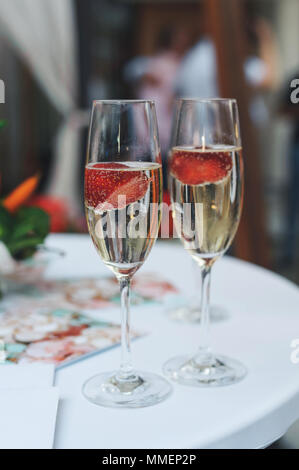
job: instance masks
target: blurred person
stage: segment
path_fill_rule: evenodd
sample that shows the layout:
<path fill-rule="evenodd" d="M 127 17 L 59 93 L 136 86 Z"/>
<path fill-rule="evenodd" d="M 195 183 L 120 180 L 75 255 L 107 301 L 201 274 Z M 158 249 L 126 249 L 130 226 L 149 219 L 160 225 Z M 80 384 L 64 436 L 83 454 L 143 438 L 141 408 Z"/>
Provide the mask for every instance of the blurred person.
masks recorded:
<path fill-rule="evenodd" d="M 278 51 L 275 35 L 269 22 L 263 18 L 258 18 L 250 22 L 247 33 L 249 46 L 248 55 L 245 62 L 244 67 L 245 76 L 248 83 L 254 93 L 250 105 L 250 112 L 252 120 L 255 124 L 259 126 L 267 124 L 270 118 L 269 112 L 266 100 L 266 96 L 277 88 L 279 82 L 278 75 L 279 68 Z"/>
<path fill-rule="evenodd" d="M 125 79 L 135 87 L 135 97 L 139 99 L 149 99 L 155 101 L 159 131 L 159 136 L 163 163 L 164 181 L 166 184 L 166 160 L 169 143 L 172 118 L 172 110 L 175 93 L 175 86 L 178 69 L 182 58 L 189 44 L 189 36 L 184 28 L 164 28 L 160 33 L 157 39 L 156 52 L 152 57 L 137 57 L 131 60 L 126 66 L 124 71 Z"/>
<path fill-rule="evenodd" d="M 245 61 L 244 66 L 244 71 L 245 77 L 250 87 L 255 90 L 255 95 L 252 100 L 250 107 L 251 118 L 257 125 L 267 121 L 268 117 L 268 112 L 265 103 L 260 94 L 261 91 L 272 89 L 277 83 L 277 51 L 271 27 L 266 20 L 259 18 L 250 27 L 248 31 L 248 39 L 249 47 L 248 56 Z M 192 98 L 196 97 L 207 98 L 216 97 L 220 95 L 217 73 L 217 60 L 215 47 L 212 41 L 206 33 L 207 29 L 203 24 L 202 33 L 197 43 L 188 51 L 183 59 L 179 69 L 176 84 L 177 94 L 182 97 L 188 97 Z"/>
<path fill-rule="evenodd" d="M 183 97 L 194 98 L 198 97 L 203 98 L 219 97 L 219 91 L 217 77 L 217 64 L 215 47 L 211 39 L 207 36 L 203 35 L 193 47 L 188 51 L 183 59 L 177 75 L 176 85 L 176 89 L 178 96 Z"/>
<path fill-rule="evenodd" d="M 248 27 L 248 39 L 249 47 L 248 56 L 245 63 L 245 72 L 248 82 L 255 88 L 261 90 L 272 90 L 276 88 L 278 84 L 278 55 L 275 35 L 270 23 L 264 18 L 260 17 L 250 23 Z"/>

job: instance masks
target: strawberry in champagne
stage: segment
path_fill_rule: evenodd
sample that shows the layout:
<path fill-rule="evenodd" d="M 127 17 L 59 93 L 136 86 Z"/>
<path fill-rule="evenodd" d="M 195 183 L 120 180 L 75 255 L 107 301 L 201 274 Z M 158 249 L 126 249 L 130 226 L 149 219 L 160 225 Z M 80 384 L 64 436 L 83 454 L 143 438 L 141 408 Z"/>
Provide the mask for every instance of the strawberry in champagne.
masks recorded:
<path fill-rule="evenodd" d="M 161 200 L 161 165 L 157 163 L 143 162 L 107 163 L 87 164 L 85 171 L 85 205 L 88 224 L 92 240 L 103 260 L 117 275 L 132 274 L 142 265 L 156 238 L 160 220 L 160 214 L 157 208 Z M 156 209 L 151 210 L 151 204 L 155 203 Z"/>
<path fill-rule="evenodd" d="M 177 231 L 185 247 L 198 262 L 207 262 L 210 258 L 214 262 L 217 257 L 224 253 L 232 241 L 238 226 L 242 203 L 242 189 L 234 177 L 235 171 L 239 171 L 241 149 L 223 146 L 215 148 L 200 147 L 188 148 L 173 148 L 170 163 L 170 189 L 173 206 L 174 223 Z"/>

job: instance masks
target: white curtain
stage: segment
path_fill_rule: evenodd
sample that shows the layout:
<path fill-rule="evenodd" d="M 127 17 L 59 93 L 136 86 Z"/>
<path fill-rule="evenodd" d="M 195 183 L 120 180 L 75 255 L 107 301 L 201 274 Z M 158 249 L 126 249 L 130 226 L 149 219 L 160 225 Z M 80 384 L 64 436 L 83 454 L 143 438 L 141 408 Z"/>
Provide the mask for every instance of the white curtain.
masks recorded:
<path fill-rule="evenodd" d="M 0 34 L 6 38 L 31 69 L 34 76 L 55 107 L 64 116 L 64 121 L 59 131 L 56 141 L 56 149 L 52 175 L 50 175 L 48 193 L 54 196 L 64 198 L 74 213 L 78 207 L 77 175 L 79 162 L 78 145 L 78 128 L 82 124 L 79 118 L 73 118 L 74 114 L 78 116 L 76 109 L 77 77 L 75 16 L 73 0 L 0 0 Z"/>

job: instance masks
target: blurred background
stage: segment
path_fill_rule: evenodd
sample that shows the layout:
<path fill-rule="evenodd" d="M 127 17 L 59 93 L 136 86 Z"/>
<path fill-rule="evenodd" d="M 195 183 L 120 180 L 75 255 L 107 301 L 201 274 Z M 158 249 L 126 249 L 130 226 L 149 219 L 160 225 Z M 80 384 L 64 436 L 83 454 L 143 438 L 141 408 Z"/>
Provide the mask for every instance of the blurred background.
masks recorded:
<path fill-rule="evenodd" d="M 156 100 L 165 176 L 167 173 L 167 155 L 173 103 L 176 97 L 236 97 L 239 103 L 246 173 L 246 194 L 243 218 L 233 251 L 235 255 L 275 270 L 299 283 L 298 222 L 299 200 L 299 120 L 298 105 L 290 105 L 291 80 L 299 75 L 299 0 L 151 0 L 0 0 L 0 54 L 1 78 L 5 84 L 5 104 L 1 104 L 1 118 L 6 120 L 6 126 L 1 129 L 1 195 L 6 194 L 27 177 L 39 172 L 41 176 L 36 202 L 53 213 L 52 231 L 85 231 L 82 203 L 82 182 L 89 111 L 93 99 L 118 98 L 150 98 Z"/>
<path fill-rule="evenodd" d="M 52 231 L 71 231 L 84 232 L 86 228 L 83 213 L 83 172 L 89 111 L 93 99 L 150 98 L 156 101 L 165 177 L 167 181 L 167 161 L 173 103 L 176 97 L 236 97 L 239 103 L 246 175 L 245 207 L 239 231 L 233 249 L 234 255 L 272 269 L 299 283 L 299 220 L 299 106 L 290 102 L 292 78 L 299 78 L 299 0 L 78 0 L 0 0 L 0 78 L 5 83 L 5 103 L 0 105 L 0 119 L 5 119 L 7 125 L 0 129 L 0 148 L 1 198 L 26 178 L 37 173 L 41 175 L 36 202 L 52 215 Z M 298 437 L 293 433 L 275 446 L 298 447 Z"/>

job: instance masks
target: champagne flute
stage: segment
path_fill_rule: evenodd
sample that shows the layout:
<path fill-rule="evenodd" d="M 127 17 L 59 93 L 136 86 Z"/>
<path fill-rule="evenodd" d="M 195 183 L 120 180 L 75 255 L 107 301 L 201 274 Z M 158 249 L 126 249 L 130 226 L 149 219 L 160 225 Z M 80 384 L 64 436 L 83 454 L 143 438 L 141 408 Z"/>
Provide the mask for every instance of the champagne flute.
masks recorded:
<path fill-rule="evenodd" d="M 162 368 L 167 377 L 186 385 L 205 386 L 225 385 L 234 383 L 242 379 L 246 374 L 246 368 L 238 361 L 212 352 L 210 345 L 209 330 L 210 317 L 209 312 L 210 280 L 212 266 L 226 251 L 231 244 L 237 230 L 241 214 L 243 197 L 243 163 L 237 103 L 232 99 L 181 99 L 177 105 L 172 135 L 172 148 L 170 156 L 170 189 L 175 227 L 184 247 L 201 268 L 201 290 L 200 311 L 201 332 L 199 348 L 195 356 L 185 355 L 170 359 Z"/>
<path fill-rule="evenodd" d="M 88 400 L 99 405 L 114 407 L 142 407 L 152 405 L 165 399 L 171 393 L 171 385 L 164 378 L 152 373 L 134 370 L 132 365 L 130 339 L 130 282 L 134 274 L 143 264 L 156 240 L 160 224 L 160 205 L 162 198 L 162 170 L 155 109 L 153 101 L 133 100 L 111 100 L 109 101 L 94 101 L 90 123 L 85 174 L 85 208 L 89 232 L 96 250 L 107 267 L 111 269 L 119 281 L 121 296 L 121 365 L 118 371 L 102 372 L 88 380 L 83 387 L 83 393 Z"/>

